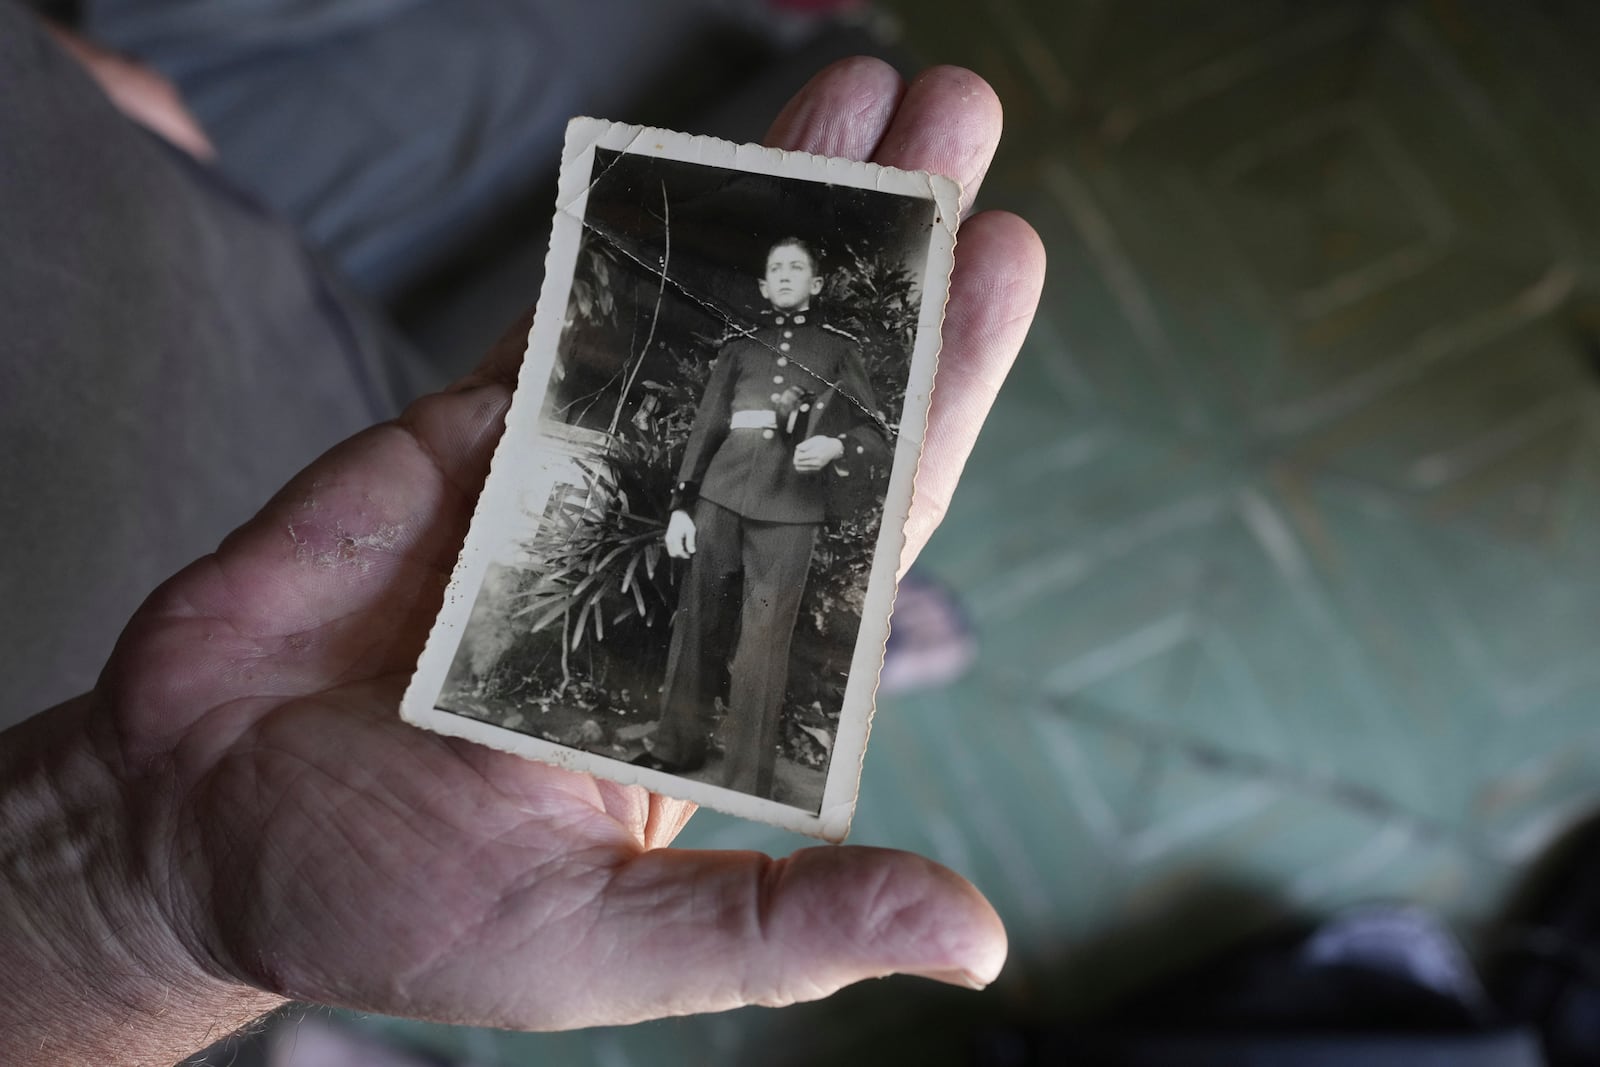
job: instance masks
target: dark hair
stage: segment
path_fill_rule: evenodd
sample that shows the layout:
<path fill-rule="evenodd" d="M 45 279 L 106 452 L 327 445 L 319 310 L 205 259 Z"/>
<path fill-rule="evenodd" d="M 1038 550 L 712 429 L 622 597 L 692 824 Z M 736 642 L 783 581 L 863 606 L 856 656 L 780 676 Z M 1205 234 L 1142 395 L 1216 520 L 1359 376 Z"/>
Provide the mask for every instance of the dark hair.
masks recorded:
<path fill-rule="evenodd" d="M 772 242 L 768 247 L 765 258 L 769 262 L 773 251 L 780 247 L 793 246 L 803 251 L 809 260 L 814 274 L 821 274 L 821 264 L 818 256 L 808 243 L 799 237 L 787 236 Z M 766 267 L 763 263 L 763 273 Z"/>

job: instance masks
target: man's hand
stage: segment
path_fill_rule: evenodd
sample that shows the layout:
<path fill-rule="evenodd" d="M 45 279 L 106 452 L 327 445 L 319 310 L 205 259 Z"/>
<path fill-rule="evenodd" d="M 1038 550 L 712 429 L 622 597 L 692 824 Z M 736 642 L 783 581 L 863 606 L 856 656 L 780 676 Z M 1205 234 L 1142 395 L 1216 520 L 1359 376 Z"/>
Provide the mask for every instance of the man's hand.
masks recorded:
<path fill-rule="evenodd" d="M 814 436 L 803 441 L 796 447 L 793 457 L 793 465 L 796 470 L 803 473 L 821 470 L 842 456 L 845 450 L 843 442 L 837 438 L 829 436 Z"/>
<path fill-rule="evenodd" d="M 166 582 L 131 620 L 94 693 L 0 737 L 0 861 L 7 873 L 0 920 L 0 1063 L 169 1062 L 282 996 L 454 1023 L 537 1029 L 578 1027 L 817 998 L 865 978 L 903 971 L 975 988 L 994 980 L 1006 955 L 1005 933 L 989 903 L 960 876 L 912 854 L 860 847 L 814 847 L 777 861 L 758 854 L 664 849 L 692 813 L 691 805 L 409 727 L 395 710 L 438 608 L 498 438 L 522 342 L 502 343 L 474 376 L 322 456 L 210 555 Z M 940 370 L 903 562 L 909 564 L 938 522 L 977 432 L 1026 331 L 1042 285 L 1043 251 L 1032 229 L 1014 216 L 987 212 L 964 222 L 951 289 Z M 952 175 L 973 195 L 999 140 L 1001 110 L 990 88 L 968 71 L 932 69 L 906 88 L 887 64 L 858 58 L 817 75 L 777 119 L 769 144 Z"/>
<path fill-rule="evenodd" d="M 669 557 L 677 559 L 687 559 L 695 553 L 696 528 L 690 515 L 685 510 L 674 510 L 670 516 L 665 535 L 665 546 Z"/>
<path fill-rule="evenodd" d="M 214 147 L 172 83 L 157 71 L 131 58 L 110 50 L 47 21 L 45 26 L 69 54 L 79 62 L 123 114 L 200 160 L 211 160 L 216 156 Z"/>

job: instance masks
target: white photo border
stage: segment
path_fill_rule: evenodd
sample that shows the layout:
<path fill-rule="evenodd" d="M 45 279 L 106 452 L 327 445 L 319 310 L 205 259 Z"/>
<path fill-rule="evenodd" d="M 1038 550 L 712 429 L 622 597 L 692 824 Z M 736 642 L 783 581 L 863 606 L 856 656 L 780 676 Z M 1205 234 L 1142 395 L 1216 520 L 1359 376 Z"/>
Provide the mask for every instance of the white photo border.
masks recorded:
<path fill-rule="evenodd" d="M 836 842 L 844 840 L 852 819 L 886 643 L 917 467 L 924 443 L 959 218 L 960 186 L 947 177 L 582 117 L 567 126 L 555 216 L 539 301 L 506 425 L 438 615 L 402 701 L 402 719 L 417 726 L 546 763 L 694 802 L 712 809 Z M 646 768 L 552 742 L 436 707 L 490 562 L 507 539 L 528 525 L 517 501 L 524 468 L 539 454 L 540 412 L 556 361 L 564 316 L 577 264 L 596 148 L 753 173 L 885 192 L 931 200 L 935 209 L 904 405 L 861 617 L 819 811 L 814 813 L 780 802 Z"/>

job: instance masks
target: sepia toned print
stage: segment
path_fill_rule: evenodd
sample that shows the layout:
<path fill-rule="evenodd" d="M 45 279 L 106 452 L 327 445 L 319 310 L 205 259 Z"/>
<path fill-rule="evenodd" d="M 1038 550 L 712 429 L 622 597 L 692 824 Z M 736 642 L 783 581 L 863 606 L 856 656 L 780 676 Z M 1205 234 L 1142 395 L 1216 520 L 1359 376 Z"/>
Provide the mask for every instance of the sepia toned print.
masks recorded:
<path fill-rule="evenodd" d="M 844 836 L 854 803 L 932 381 L 953 242 L 957 188 L 937 177 L 584 119 L 571 124 L 545 282 L 512 410 L 450 590 L 403 706 L 406 719 L 425 727 L 834 840 Z"/>

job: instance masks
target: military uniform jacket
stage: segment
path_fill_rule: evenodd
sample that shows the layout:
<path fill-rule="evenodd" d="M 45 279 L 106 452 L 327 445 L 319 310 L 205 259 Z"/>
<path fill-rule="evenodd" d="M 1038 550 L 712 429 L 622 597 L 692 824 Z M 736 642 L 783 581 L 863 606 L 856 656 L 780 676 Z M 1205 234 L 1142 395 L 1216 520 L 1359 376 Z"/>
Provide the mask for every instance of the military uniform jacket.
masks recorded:
<path fill-rule="evenodd" d="M 886 464 L 890 451 L 855 337 L 825 323 L 815 312 L 782 313 L 767 309 L 760 325 L 723 343 L 697 413 L 680 470 L 674 508 L 698 496 L 752 520 L 780 523 L 821 523 L 826 515 L 830 479 L 848 478 L 871 463 Z M 794 448 L 810 436 L 834 436 L 842 441 L 846 451 L 831 467 L 815 472 L 797 472 L 793 465 Z M 776 427 L 733 426 L 734 412 L 774 412 Z"/>

